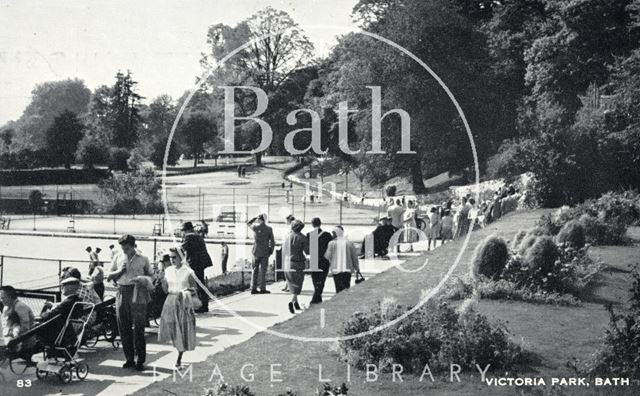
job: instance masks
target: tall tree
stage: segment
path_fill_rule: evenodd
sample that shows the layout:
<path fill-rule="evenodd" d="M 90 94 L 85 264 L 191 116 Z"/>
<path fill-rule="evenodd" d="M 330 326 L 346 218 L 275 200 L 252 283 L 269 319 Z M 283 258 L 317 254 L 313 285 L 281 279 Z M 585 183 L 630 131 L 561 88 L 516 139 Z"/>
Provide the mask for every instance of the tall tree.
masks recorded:
<path fill-rule="evenodd" d="M 205 143 L 209 142 L 215 138 L 217 133 L 217 128 L 215 122 L 206 113 L 196 112 L 189 115 L 189 117 L 180 125 L 178 133 L 179 138 L 192 156 L 194 160 L 194 168 L 196 167 L 199 159 L 204 150 Z"/>
<path fill-rule="evenodd" d="M 59 81 L 45 82 L 37 85 L 31 93 L 32 97 L 31 101 L 24 111 L 22 115 L 16 122 L 16 135 L 13 143 L 20 148 L 44 148 L 46 141 L 46 131 L 52 124 L 55 117 L 67 110 L 79 115 L 87 111 L 91 93 L 82 80 L 76 79 L 68 79 Z"/>
<path fill-rule="evenodd" d="M 142 120 L 139 112 L 140 102 L 143 97 L 136 93 L 135 89 L 137 82 L 133 80 L 129 71 L 125 74 L 118 72 L 116 76 L 116 81 L 111 91 L 110 101 L 108 115 L 108 120 L 112 134 L 111 139 L 112 144 L 118 147 L 128 148 L 132 148 L 138 139 L 138 130 Z"/>
<path fill-rule="evenodd" d="M 54 119 L 53 125 L 47 130 L 46 139 L 46 145 L 47 151 L 50 157 L 50 163 L 53 165 L 63 164 L 67 169 L 70 168 L 74 160 L 79 141 L 83 138 L 83 126 L 75 114 L 70 111 L 65 111 Z"/>
<path fill-rule="evenodd" d="M 275 94 L 286 79 L 296 70 L 309 62 L 312 55 L 313 45 L 298 25 L 286 12 L 267 7 L 232 28 L 222 24 L 210 26 L 206 40 L 210 47 L 210 51 L 201 61 L 202 65 L 207 68 L 235 49 L 251 40 L 256 40 L 251 46 L 235 55 L 225 63 L 224 68 L 214 75 L 215 83 L 209 82 L 211 86 L 222 85 L 250 85 L 257 86 L 264 90 L 269 97 Z M 259 143 L 259 130 L 254 126 L 245 125 L 238 129 L 243 145 L 254 149 Z M 238 92 L 236 103 L 241 112 L 246 115 L 255 107 L 255 96 L 244 92 Z M 256 165 L 260 166 L 262 153 L 255 153 Z M 262 117 L 269 120 L 269 113 Z"/>

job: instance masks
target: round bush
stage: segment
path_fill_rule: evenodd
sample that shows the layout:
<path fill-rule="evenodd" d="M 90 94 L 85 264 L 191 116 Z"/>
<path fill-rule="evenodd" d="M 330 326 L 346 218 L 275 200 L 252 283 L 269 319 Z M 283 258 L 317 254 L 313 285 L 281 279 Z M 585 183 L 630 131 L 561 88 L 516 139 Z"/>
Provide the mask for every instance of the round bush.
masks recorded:
<path fill-rule="evenodd" d="M 518 252 L 520 255 L 524 255 L 527 251 L 536 241 L 538 237 L 539 236 L 530 232 L 522 239 L 522 240 L 518 248 Z"/>
<path fill-rule="evenodd" d="M 516 251 L 519 247 L 522 241 L 526 236 L 527 235 L 527 231 L 525 230 L 521 230 L 516 233 L 516 234 L 511 242 L 511 249 Z"/>
<path fill-rule="evenodd" d="M 580 248 L 584 247 L 586 239 L 585 236 L 585 231 L 583 225 L 579 221 L 575 220 L 571 220 L 565 224 L 556 237 L 556 240 L 558 243 L 562 243 L 570 245 L 575 248 Z"/>
<path fill-rule="evenodd" d="M 546 236 L 542 236 L 537 238 L 534 244 L 526 251 L 524 259 L 525 265 L 531 269 L 540 271 L 541 273 L 545 275 L 553 270 L 554 265 L 559 256 L 559 249 L 551 237 Z"/>
<path fill-rule="evenodd" d="M 480 274 L 489 278 L 497 278 L 502 272 L 506 265 L 509 255 L 507 244 L 504 239 L 492 235 L 488 237 L 476 248 L 472 262 L 472 275 L 475 279 Z"/>

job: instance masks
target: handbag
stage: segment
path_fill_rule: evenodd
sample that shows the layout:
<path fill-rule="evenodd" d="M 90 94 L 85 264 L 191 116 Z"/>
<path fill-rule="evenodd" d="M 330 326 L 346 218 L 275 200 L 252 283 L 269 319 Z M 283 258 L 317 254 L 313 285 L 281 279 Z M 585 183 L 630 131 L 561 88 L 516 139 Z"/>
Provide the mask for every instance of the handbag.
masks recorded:
<path fill-rule="evenodd" d="M 361 271 L 357 271 L 356 274 L 355 284 L 358 284 L 366 280 L 365 279 L 363 276 L 360 272 Z"/>

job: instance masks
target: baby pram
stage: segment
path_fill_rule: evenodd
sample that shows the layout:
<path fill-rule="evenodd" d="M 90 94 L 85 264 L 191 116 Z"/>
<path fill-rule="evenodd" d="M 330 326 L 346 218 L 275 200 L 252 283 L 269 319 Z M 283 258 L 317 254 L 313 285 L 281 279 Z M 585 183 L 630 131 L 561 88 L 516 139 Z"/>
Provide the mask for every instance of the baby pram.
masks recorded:
<path fill-rule="evenodd" d="M 89 370 L 89 366 L 80 359 L 76 359 L 76 353 L 82 342 L 85 330 L 90 317 L 94 310 L 94 304 L 83 302 L 75 302 L 63 326 L 53 344 L 45 345 L 43 350 L 44 360 L 37 363 L 36 370 L 36 374 L 39 379 L 44 379 L 50 374 L 56 374 L 62 383 L 69 383 L 73 378 L 74 371 L 78 379 L 83 380 L 87 377 Z"/>

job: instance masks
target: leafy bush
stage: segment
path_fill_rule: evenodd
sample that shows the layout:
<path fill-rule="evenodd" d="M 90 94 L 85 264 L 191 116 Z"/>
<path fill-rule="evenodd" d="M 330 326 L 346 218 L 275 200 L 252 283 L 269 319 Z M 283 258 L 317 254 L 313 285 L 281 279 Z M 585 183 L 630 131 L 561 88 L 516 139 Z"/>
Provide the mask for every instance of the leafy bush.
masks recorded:
<path fill-rule="evenodd" d="M 504 300 L 508 300 L 519 301 L 536 304 L 545 304 L 563 306 L 579 306 L 580 302 L 575 296 L 568 294 L 563 294 L 541 290 L 532 290 L 528 288 L 524 288 L 513 282 L 505 279 L 488 280 L 475 284 L 475 286 L 481 299 Z M 458 278 L 454 283 L 449 286 L 443 298 L 457 300 L 465 299 L 471 296 L 474 285 L 469 281 Z"/>
<path fill-rule="evenodd" d="M 640 378 L 640 273 L 636 264 L 632 269 L 633 282 L 631 289 L 632 296 L 627 312 L 619 315 L 615 313 L 611 305 L 607 306 L 610 316 L 609 327 L 606 331 L 601 349 L 597 351 L 592 360 L 587 365 L 585 369 L 588 376 L 616 376 L 632 378 Z"/>
<path fill-rule="evenodd" d="M 90 169 L 99 164 L 105 164 L 109 162 L 109 153 L 105 148 L 104 143 L 92 136 L 86 136 L 79 142 L 76 154 L 76 161 L 82 163 L 84 167 Z"/>
<path fill-rule="evenodd" d="M 554 241 L 549 237 L 543 236 L 537 238 L 533 245 L 526 252 L 523 258 L 523 263 L 533 271 L 538 271 L 544 274 L 550 272 L 559 256 L 558 248 Z"/>
<path fill-rule="evenodd" d="M 128 170 L 128 166 L 127 162 L 130 156 L 129 150 L 125 148 L 114 147 L 109 150 L 109 168 L 113 170 L 125 171 Z"/>
<path fill-rule="evenodd" d="M 155 176 L 153 170 L 147 169 L 126 173 L 117 173 L 99 183 L 101 194 L 99 200 L 99 205 L 102 211 L 107 213 L 122 214 L 140 214 L 144 213 L 148 214 L 163 213 L 164 209 L 160 194 L 160 183 Z"/>
<path fill-rule="evenodd" d="M 525 264 L 527 259 L 517 255 L 512 256 L 508 262 L 502 275 L 502 279 L 513 282 L 516 286 L 536 292 L 551 293 L 567 293 L 579 296 L 602 268 L 602 264 L 591 259 L 588 254 L 588 246 L 578 249 L 562 244 L 555 247 L 548 243 L 548 237 L 540 237 L 547 240 L 538 245 L 539 253 L 533 252 L 533 255 L 542 255 L 544 263 L 542 266 L 536 264 L 530 265 Z M 554 255 L 556 258 L 550 267 L 545 267 Z M 533 247 L 527 252 L 532 254 Z M 537 260 L 535 257 L 530 260 Z"/>
<path fill-rule="evenodd" d="M 516 233 L 516 234 L 511 242 L 511 249 L 514 250 L 518 250 L 519 247 L 522 241 L 527 235 L 527 231 L 525 230 L 521 230 Z"/>
<path fill-rule="evenodd" d="M 491 369 L 508 369 L 525 360 L 525 354 L 521 348 L 510 341 L 505 330 L 501 327 L 492 325 L 484 316 L 472 312 L 462 317 L 447 302 L 435 301 L 426 304 L 404 320 L 395 325 L 370 335 L 339 342 L 340 353 L 350 364 L 362 369 L 368 364 L 375 364 L 383 371 L 389 371 L 393 364 L 401 364 L 405 372 L 412 373 L 421 372 L 426 364 L 435 372 L 449 369 L 450 362 L 457 362 L 463 369 L 472 370 L 478 364 L 483 367 L 491 363 Z M 368 312 L 357 312 L 347 321 L 342 333 L 347 336 L 367 331 L 396 318 L 404 313 L 405 309 L 389 299 L 385 299 Z"/>
<path fill-rule="evenodd" d="M 232 386 L 227 384 L 223 382 L 218 382 L 213 389 L 209 389 L 205 392 L 205 396 L 255 396 L 248 386 L 244 385 L 240 386 L 241 385 Z"/>
<path fill-rule="evenodd" d="M 536 241 L 538 237 L 538 236 L 532 233 L 528 233 L 522 240 L 518 248 L 518 254 L 523 255 L 524 255 L 529 248 L 531 248 Z"/>
<path fill-rule="evenodd" d="M 315 395 L 318 396 L 345 396 L 349 393 L 345 383 L 338 385 L 333 386 L 328 383 L 323 383 L 323 390 L 316 390 Z"/>
<path fill-rule="evenodd" d="M 565 224 L 556 237 L 556 241 L 559 243 L 569 244 L 575 248 L 580 248 L 584 247 L 585 243 L 585 231 L 583 225 L 579 222 L 575 220 L 571 220 Z"/>
<path fill-rule="evenodd" d="M 387 197 L 395 197 L 397 191 L 397 187 L 394 185 L 390 185 L 385 188 L 385 192 Z"/>
<path fill-rule="evenodd" d="M 502 272 L 509 257 L 509 252 L 506 242 L 501 238 L 491 235 L 484 240 L 475 250 L 471 265 L 473 277 L 477 279 L 477 275 L 481 275 L 491 279 L 497 278 Z"/>
<path fill-rule="evenodd" d="M 586 241 L 593 245 L 621 245 L 627 243 L 626 232 L 627 226 L 620 223 L 612 223 L 606 222 L 600 219 L 587 214 L 585 214 L 579 218 L 579 222 L 584 226 Z"/>

